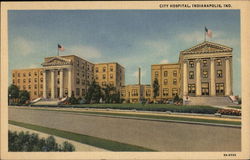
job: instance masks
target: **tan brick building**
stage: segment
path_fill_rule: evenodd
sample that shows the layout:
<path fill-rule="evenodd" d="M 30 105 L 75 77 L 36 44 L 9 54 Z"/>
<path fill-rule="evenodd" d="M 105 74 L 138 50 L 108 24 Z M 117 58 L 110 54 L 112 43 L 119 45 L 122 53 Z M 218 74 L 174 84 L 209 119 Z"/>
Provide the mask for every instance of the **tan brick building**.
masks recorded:
<path fill-rule="evenodd" d="M 176 96 L 174 95 L 179 95 L 179 97 L 181 92 L 180 87 L 181 83 L 180 64 L 178 63 L 174 63 L 172 64 L 157 64 L 151 65 L 151 77 L 152 95 L 153 98 L 153 84 L 155 79 L 159 80 L 158 81 L 159 87 L 159 94 L 160 95 L 156 96 L 156 100 L 163 100 L 172 99 Z"/>
<path fill-rule="evenodd" d="M 13 70 L 12 73 L 12 84 L 13 84 L 19 87 L 20 90 L 27 90 L 30 94 L 31 99 L 34 99 L 42 96 L 43 94 L 43 80 L 44 82 L 43 75 L 43 68 L 34 68 L 30 69 L 23 69 Z"/>
<path fill-rule="evenodd" d="M 103 63 L 95 64 L 94 74 L 95 76 L 95 80 L 101 87 L 105 87 L 106 85 L 110 85 L 115 86 L 117 90 L 120 90 L 121 86 L 124 86 L 125 84 L 125 71 L 124 67 L 119 64 L 115 62 L 112 62 L 108 63 Z"/>
<path fill-rule="evenodd" d="M 32 99 L 40 97 L 47 99 L 55 99 L 72 96 L 73 93 L 75 97 L 82 97 L 86 94 L 89 84 L 97 77 L 101 74 L 101 76 L 105 75 L 106 79 L 100 79 L 96 81 L 103 87 L 106 86 L 103 84 L 112 84 L 119 89 L 125 82 L 125 71 L 123 67 L 119 64 L 114 62 L 108 63 L 94 64 L 79 57 L 74 55 L 69 55 L 67 56 L 60 56 L 46 57 L 42 64 L 43 68 L 31 69 L 25 69 L 13 70 L 12 74 L 12 78 L 13 84 L 17 85 L 21 89 L 25 89 L 29 91 Z M 95 70 L 99 66 L 102 70 L 100 73 Z M 103 67 L 107 67 L 106 68 L 105 72 L 103 72 Z M 29 80 L 30 77 L 31 83 Z"/>

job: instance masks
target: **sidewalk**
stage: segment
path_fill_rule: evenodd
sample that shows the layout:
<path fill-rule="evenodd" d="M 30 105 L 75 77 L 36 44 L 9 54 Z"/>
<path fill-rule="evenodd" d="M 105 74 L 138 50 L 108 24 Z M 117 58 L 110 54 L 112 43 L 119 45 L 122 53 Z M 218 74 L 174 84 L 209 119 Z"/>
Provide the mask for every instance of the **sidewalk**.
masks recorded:
<path fill-rule="evenodd" d="M 67 141 L 72 144 L 75 148 L 75 152 L 92 152 L 90 151 L 97 152 L 104 152 L 109 151 L 101 148 L 100 148 L 84 144 L 74 141 L 59 137 L 55 136 L 53 136 L 55 138 L 56 142 L 56 143 L 61 144 L 65 141 Z M 29 129 L 28 129 L 21 127 L 13 125 L 10 125 L 9 123 L 9 130 L 14 131 L 20 132 L 22 131 L 26 132 L 27 131 L 30 133 L 34 133 L 38 134 L 39 138 L 46 138 L 50 136 L 52 135 L 50 135 L 40 132 Z"/>

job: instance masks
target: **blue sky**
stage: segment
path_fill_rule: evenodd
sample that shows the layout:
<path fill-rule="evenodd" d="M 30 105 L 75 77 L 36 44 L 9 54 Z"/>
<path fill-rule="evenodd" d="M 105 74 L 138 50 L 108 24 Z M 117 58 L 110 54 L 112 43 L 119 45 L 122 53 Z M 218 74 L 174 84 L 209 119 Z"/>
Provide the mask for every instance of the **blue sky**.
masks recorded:
<path fill-rule="evenodd" d="M 240 94 L 240 16 L 239 10 L 67 10 L 51 10 L 15 11 L 13 10 L 8 12 L 9 52 L 9 71 L 16 68 L 24 68 L 41 67 L 44 57 L 57 55 L 57 43 L 63 45 L 66 49 L 61 55 L 75 54 L 93 63 L 104 62 L 111 62 L 115 61 L 124 66 L 126 70 L 125 75 L 126 84 L 132 84 L 137 83 L 137 72 L 139 65 L 142 69 L 142 83 L 150 84 L 151 64 L 168 63 L 177 63 L 180 51 L 191 47 L 204 41 L 204 26 L 213 31 L 213 37 L 209 41 L 226 45 L 233 48 L 233 80 L 234 94 Z"/>

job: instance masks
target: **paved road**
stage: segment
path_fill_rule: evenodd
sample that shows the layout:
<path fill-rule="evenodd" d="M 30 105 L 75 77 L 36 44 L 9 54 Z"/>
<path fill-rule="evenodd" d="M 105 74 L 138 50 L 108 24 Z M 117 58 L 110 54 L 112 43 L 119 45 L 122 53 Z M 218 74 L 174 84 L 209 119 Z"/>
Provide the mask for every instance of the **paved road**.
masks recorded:
<path fill-rule="evenodd" d="M 236 128 L 213 126 L 178 123 L 141 120 L 115 118 L 90 116 L 72 113 L 49 111 L 30 110 L 24 109 L 9 108 L 9 119 L 12 120 L 54 128 L 93 136 L 136 145 L 142 146 L 160 151 L 233 151 L 240 151 L 241 141 L 240 143 L 241 136 L 241 132 L 240 128 Z"/>

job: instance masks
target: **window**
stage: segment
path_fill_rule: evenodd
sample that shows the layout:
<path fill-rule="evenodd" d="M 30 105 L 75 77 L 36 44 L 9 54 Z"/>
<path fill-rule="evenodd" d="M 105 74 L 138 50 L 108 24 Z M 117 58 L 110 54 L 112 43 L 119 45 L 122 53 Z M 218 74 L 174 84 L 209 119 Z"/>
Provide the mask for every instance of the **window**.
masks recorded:
<path fill-rule="evenodd" d="M 37 72 L 35 72 L 34 75 L 37 76 Z"/>
<path fill-rule="evenodd" d="M 13 73 L 12 76 L 15 77 L 15 73 Z"/>
<path fill-rule="evenodd" d="M 26 77 L 26 75 L 27 74 L 23 73 L 23 77 Z"/>
<path fill-rule="evenodd" d="M 194 71 L 190 71 L 189 74 L 189 79 L 194 79 Z"/>
<path fill-rule="evenodd" d="M 175 69 L 173 72 L 173 76 L 176 77 L 177 75 L 177 71 Z"/>
<path fill-rule="evenodd" d="M 26 83 L 26 79 L 23 79 L 23 83 Z"/>
<path fill-rule="evenodd" d="M 155 71 L 155 77 L 158 77 L 159 74 L 158 71 Z"/>
<path fill-rule="evenodd" d="M 173 85 L 176 85 L 177 83 L 177 79 L 173 79 Z"/>
<path fill-rule="evenodd" d="M 113 71 L 113 67 L 111 65 L 110 70 L 112 73 Z"/>
<path fill-rule="evenodd" d="M 31 89 L 31 85 L 28 85 L 28 89 Z"/>
<path fill-rule="evenodd" d="M 35 77 L 34 82 L 37 82 L 37 78 L 36 79 Z"/>
<path fill-rule="evenodd" d="M 20 79 L 18 79 L 18 83 L 20 83 Z"/>
<path fill-rule="evenodd" d="M 79 96 L 80 94 L 80 89 L 78 88 L 76 88 L 76 96 Z"/>
<path fill-rule="evenodd" d="M 57 75 L 60 75 L 60 71 L 57 71 Z"/>
<path fill-rule="evenodd" d="M 85 96 L 85 89 L 82 89 L 82 96 Z"/>
<path fill-rule="evenodd" d="M 31 78 L 29 78 L 28 82 L 29 80 L 29 84 L 31 82 Z"/>
<path fill-rule="evenodd" d="M 35 84 L 34 88 L 37 89 L 37 84 Z"/>
<path fill-rule="evenodd" d="M 41 70 L 40 75 L 43 75 L 43 71 L 42 72 Z"/>
<path fill-rule="evenodd" d="M 132 89 L 132 96 L 138 96 L 138 94 L 137 89 Z"/>
<path fill-rule="evenodd" d="M 43 87 L 42 83 L 40 86 L 41 90 Z"/>
<path fill-rule="evenodd" d="M 40 82 L 43 82 L 43 78 L 40 78 Z"/>
<path fill-rule="evenodd" d="M 195 84 L 189 84 L 188 87 L 188 93 L 195 93 Z"/>
<path fill-rule="evenodd" d="M 167 88 L 163 88 L 163 96 L 168 96 L 169 94 L 169 89 Z"/>
<path fill-rule="evenodd" d="M 217 78 L 222 78 L 222 70 L 217 70 Z"/>
<path fill-rule="evenodd" d="M 85 85 L 85 80 L 82 79 L 82 85 Z"/>
<path fill-rule="evenodd" d="M 20 73 L 18 73 L 18 77 L 20 77 Z"/>
<path fill-rule="evenodd" d="M 222 64 L 222 63 L 221 59 L 217 59 L 216 61 L 216 65 L 219 66 L 223 65 Z"/>
<path fill-rule="evenodd" d="M 60 84 L 60 79 L 58 77 L 57 82 L 57 84 Z"/>
<path fill-rule="evenodd" d="M 206 67 L 207 65 L 207 60 L 203 60 L 203 66 Z"/>
<path fill-rule="evenodd" d="M 112 80 L 110 83 L 111 86 L 114 86 L 114 82 Z"/>
<path fill-rule="evenodd" d="M 164 71 L 164 77 L 167 77 L 168 75 L 168 71 Z"/>
<path fill-rule="evenodd" d="M 164 79 L 164 85 L 167 85 L 168 84 L 168 80 L 166 79 Z"/>
<path fill-rule="evenodd" d="M 37 93 L 38 92 L 34 91 L 34 95 L 37 95 Z"/>
<path fill-rule="evenodd" d="M 194 61 L 189 61 L 189 65 L 192 69 L 194 66 Z"/>
<path fill-rule="evenodd" d="M 31 72 L 30 71 L 28 75 L 31 76 Z"/>
<path fill-rule="evenodd" d="M 23 84 L 23 90 L 27 89 L 26 88 L 25 84 L 24 86 Z"/>
<path fill-rule="evenodd" d="M 103 79 L 106 79 L 106 74 L 103 74 Z"/>
<path fill-rule="evenodd" d="M 87 69 L 89 72 L 89 65 L 87 65 Z"/>
<path fill-rule="evenodd" d="M 95 70 L 97 74 L 98 71 L 99 73 L 99 68 L 97 66 Z"/>
<path fill-rule="evenodd" d="M 152 90 L 148 89 L 146 91 L 146 96 L 151 96 L 151 91 Z"/>
<path fill-rule="evenodd" d="M 97 74 L 95 79 L 98 80 L 98 76 Z"/>
<path fill-rule="evenodd" d="M 126 96 L 126 94 L 125 90 L 122 90 L 121 92 L 121 96 L 124 97 Z"/>
<path fill-rule="evenodd" d="M 174 96 L 178 95 L 178 89 L 174 88 L 172 90 L 172 96 Z"/>
<path fill-rule="evenodd" d="M 208 71 L 205 71 L 204 69 L 203 74 L 203 78 L 208 78 Z"/>
<path fill-rule="evenodd" d="M 110 79 L 113 79 L 113 74 L 110 74 Z"/>
<path fill-rule="evenodd" d="M 219 94 L 221 93 L 222 95 L 224 92 L 224 84 L 222 83 L 216 83 L 216 93 Z"/>
<path fill-rule="evenodd" d="M 15 84 L 15 80 L 13 80 L 12 83 Z"/>
<path fill-rule="evenodd" d="M 79 59 L 77 62 L 77 66 L 79 67 Z"/>
<path fill-rule="evenodd" d="M 106 82 L 102 82 L 102 86 L 106 86 Z"/>
<path fill-rule="evenodd" d="M 76 78 L 76 84 L 80 84 L 80 79 L 78 78 Z"/>
<path fill-rule="evenodd" d="M 106 67 L 103 67 L 103 72 L 106 72 Z"/>

